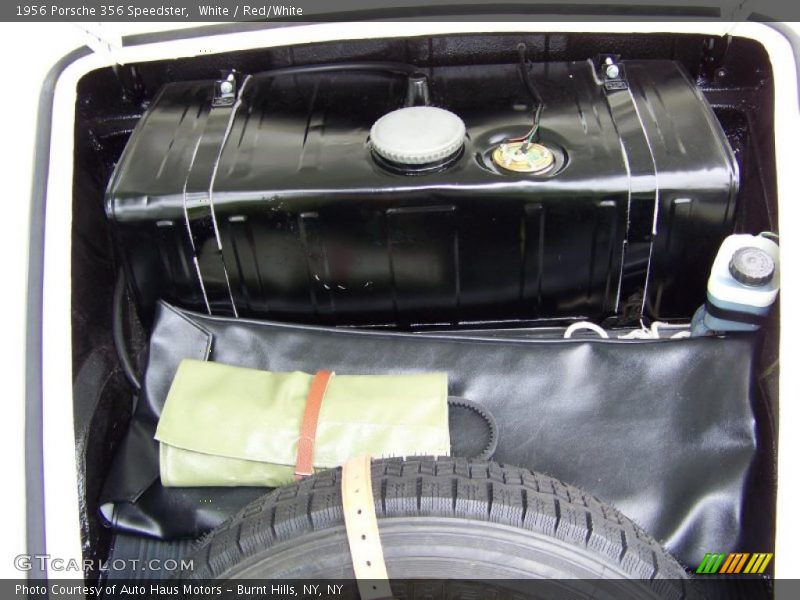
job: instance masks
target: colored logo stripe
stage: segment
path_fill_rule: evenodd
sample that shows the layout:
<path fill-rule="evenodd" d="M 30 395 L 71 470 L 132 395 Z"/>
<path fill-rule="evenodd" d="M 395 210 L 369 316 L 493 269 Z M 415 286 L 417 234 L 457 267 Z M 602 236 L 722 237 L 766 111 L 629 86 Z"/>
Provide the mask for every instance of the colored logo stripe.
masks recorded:
<path fill-rule="evenodd" d="M 707 553 L 701 562 L 696 572 L 702 574 L 716 574 L 726 555 L 722 553 Z"/>
<path fill-rule="evenodd" d="M 725 574 L 732 574 L 739 573 L 744 566 L 744 562 L 749 556 L 749 554 L 733 553 L 728 555 L 728 557 L 719 572 Z"/>
<path fill-rule="evenodd" d="M 763 574 L 773 557 L 773 553 L 732 553 L 728 554 L 722 553 L 707 553 L 701 562 L 696 572 L 699 574 L 739 574 L 743 573 L 748 574 Z"/>
<path fill-rule="evenodd" d="M 762 574 L 773 557 L 773 553 L 758 553 L 753 555 L 744 572 L 747 573 L 753 573 Z"/>

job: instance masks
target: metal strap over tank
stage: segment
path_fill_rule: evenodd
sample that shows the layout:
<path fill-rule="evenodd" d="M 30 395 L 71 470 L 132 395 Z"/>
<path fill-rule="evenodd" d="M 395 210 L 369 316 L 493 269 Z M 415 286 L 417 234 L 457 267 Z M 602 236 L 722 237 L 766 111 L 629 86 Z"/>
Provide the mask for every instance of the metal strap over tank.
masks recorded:
<path fill-rule="evenodd" d="M 194 264 L 205 303 L 209 314 L 238 315 L 222 250 L 222 242 L 213 203 L 214 185 L 220 160 L 247 82 L 249 75 L 237 91 L 234 77 L 216 82 L 203 132 L 197 143 L 183 189 L 184 214 L 189 237 L 194 256 Z M 224 287 L 218 284 L 224 280 Z M 206 285 L 207 281 L 215 284 Z"/>
<path fill-rule="evenodd" d="M 629 180 L 627 233 L 623 251 L 623 263 L 620 275 L 617 299 L 617 312 L 623 309 L 623 303 L 635 298 L 638 305 L 638 316 L 643 316 L 656 227 L 659 198 L 658 175 L 654 156 L 634 99 L 625 77 L 624 64 L 613 62 L 601 64 L 599 77 L 602 84 L 612 119 L 620 140 L 621 152 Z M 642 297 L 639 304 L 638 297 L 640 293 Z"/>

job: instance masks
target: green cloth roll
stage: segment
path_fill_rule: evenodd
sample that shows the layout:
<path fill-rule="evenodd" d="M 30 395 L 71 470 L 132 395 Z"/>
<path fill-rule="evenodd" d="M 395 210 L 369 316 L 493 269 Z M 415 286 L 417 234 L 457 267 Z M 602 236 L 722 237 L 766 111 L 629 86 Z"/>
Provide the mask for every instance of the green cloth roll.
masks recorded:
<path fill-rule="evenodd" d="M 300 427 L 313 375 L 301 372 L 279 373 L 231 366 L 218 363 L 186 359 L 181 363 L 171 386 L 155 435 L 160 444 L 160 473 L 164 486 L 259 486 L 276 487 L 293 481 Z M 352 457 L 367 454 L 377 457 L 423 455 L 448 456 L 450 451 L 447 398 L 448 388 L 446 372 L 399 375 L 336 375 L 330 380 L 320 409 L 313 458 L 314 469 L 331 468 L 342 464 Z"/>

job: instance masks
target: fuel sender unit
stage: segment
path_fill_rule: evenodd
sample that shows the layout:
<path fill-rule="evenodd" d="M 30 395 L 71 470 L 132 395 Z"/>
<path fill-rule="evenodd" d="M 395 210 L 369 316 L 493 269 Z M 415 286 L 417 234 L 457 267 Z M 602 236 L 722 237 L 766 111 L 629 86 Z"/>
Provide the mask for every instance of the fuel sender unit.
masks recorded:
<path fill-rule="evenodd" d="M 550 171 L 555 165 L 555 157 L 553 152 L 545 146 L 539 143 L 523 141 L 501 143 L 492 153 L 492 160 L 499 167 L 505 170 L 519 173 L 538 174 L 544 174 Z"/>

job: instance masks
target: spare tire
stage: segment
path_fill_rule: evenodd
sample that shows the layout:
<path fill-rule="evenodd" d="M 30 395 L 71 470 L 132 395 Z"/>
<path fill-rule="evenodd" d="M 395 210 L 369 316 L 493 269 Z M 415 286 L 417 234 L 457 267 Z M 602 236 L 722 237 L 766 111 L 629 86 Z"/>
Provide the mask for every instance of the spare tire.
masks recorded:
<path fill-rule="evenodd" d="M 623 514 L 581 490 L 545 475 L 501 464 L 456 458 L 375 459 L 372 464 L 373 492 L 387 569 L 392 580 L 419 578 L 466 580 L 547 578 L 561 580 L 638 579 L 640 584 L 618 586 L 609 597 L 662 597 L 679 599 L 685 597 L 687 572 L 651 537 Z M 340 487 L 341 468 L 321 472 L 294 484 L 274 490 L 245 507 L 237 515 L 207 536 L 191 556 L 193 569 L 180 575 L 187 579 L 287 578 L 294 579 L 350 579 L 354 577 L 345 530 Z"/>

